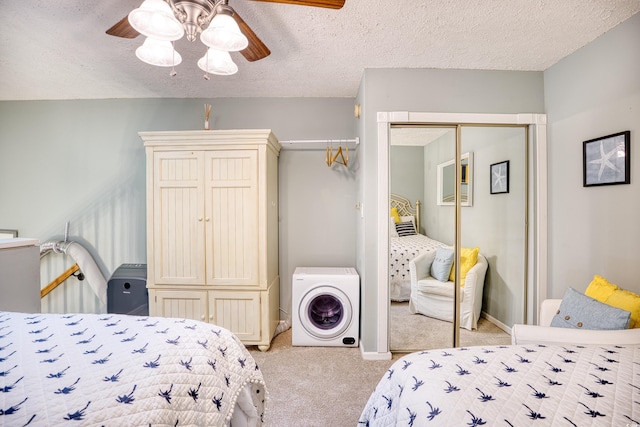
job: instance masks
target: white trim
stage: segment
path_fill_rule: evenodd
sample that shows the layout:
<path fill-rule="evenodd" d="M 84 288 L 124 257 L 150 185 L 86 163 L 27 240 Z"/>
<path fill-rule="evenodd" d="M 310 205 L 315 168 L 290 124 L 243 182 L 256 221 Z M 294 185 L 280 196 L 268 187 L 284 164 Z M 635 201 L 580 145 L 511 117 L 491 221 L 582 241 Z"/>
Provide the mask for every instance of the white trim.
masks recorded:
<path fill-rule="evenodd" d="M 484 311 L 481 312 L 481 317 L 487 320 L 506 333 L 510 335 L 511 335 L 511 328 L 502 322 L 498 320 Z"/>
<path fill-rule="evenodd" d="M 547 198 L 548 180 L 547 157 L 547 135 L 546 114 L 539 114 L 533 118 L 536 126 L 536 164 L 537 168 L 536 172 L 536 185 L 538 197 L 537 202 L 536 218 L 537 222 L 536 229 L 544 232 L 537 232 L 536 258 L 538 267 L 536 277 L 538 285 L 536 289 L 536 311 L 534 315 L 534 325 L 538 313 L 542 303 L 547 297 L 548 284 L 547 280 L 548 256 L 548 237 L 547 233 L 548 221 L 548 202 Z"/>
<path fill-rule="evenodd" d="M 536 150 L 535 169 L 536 183 L 535 204 L 536 228 L 535 239 L 536 243 L 535 266 L 528 266 L 535 269 L 536 287 L 536 313 L 547 294 L 547 157 L 546 114 L 526 113 L 514 114 L 446 113 L 412 112 L 403 111 L 399 112 L 377 112 L 378 127 L 378 197 L 377 204 L 379 236 L 377 249 L 378 271 L 378 319 L 377 354 L 385 354 L 389 352 L 389 292 L 388 279 L 389 275 L 388 248 L 388 218 L 385 214 L 388 210 L 389 188 L 389 144 L 388 131 L 391 123 L 427 123 L 449 125 L 466 124 L 499 124 L 530 125 L 534 127 L 534 146 Z"/>
<path fill-rule="evenodd" d="M 388 351 L 386 352 L 365 352 L 361 341 L 359 346 L 361 354 L 363 360 L 391 360 L 392 358 L 392 353 Z"/>
<path fill-rule="evenodd" d="M 383 204 L 388 207 L 390 193 L 388 172 L 389 168 L 389 127 L 387 121 L 380 121 L 381 118 L 386 118 L 378 113 L 378 168 L 383 165 L 386 172 L 377 174 L 378 201 L 377 201 L 379 207 Z M 378 280 L 378 323 L 376 345 L 378 352 L 385 353 L 389 353 L 388 328 L 390 314 L 390 310 L 388 288 L 388 280 L 385 280 L 386 299 L 381 298 L 380 287 L 380 280 Z M 377 235 L 377 248 L 384 248 L 386 262 L 377 262 L 378 278 L 382 277 L 389 278 L 388 246 L 389 226 L 388 213 L 385 215 L 381 209 L 377 209 L 377 225 L 376 229 L 380 231 Z M 387 212 L 387 207 L 384 212 Z"/>

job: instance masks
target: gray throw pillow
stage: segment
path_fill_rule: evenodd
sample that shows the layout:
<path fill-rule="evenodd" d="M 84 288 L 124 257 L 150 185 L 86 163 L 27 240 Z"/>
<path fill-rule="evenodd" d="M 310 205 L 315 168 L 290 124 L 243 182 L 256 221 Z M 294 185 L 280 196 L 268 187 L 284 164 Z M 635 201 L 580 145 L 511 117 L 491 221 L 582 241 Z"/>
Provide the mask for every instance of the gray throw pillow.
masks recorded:
<path fill-rule="evenodd" d="M 568 288 L 563 298 L 557 313 L 553 318 L 550 326 L 555 327 L 597 330 L 612 330 L 627 329 L 630 321 L 631 313 L 627 311 L 602 303 L 571 288 Z"/>
<path fill-rule="evenodd" d="M 433 262 L 431 266 L 431 276 L 442 282 L 448 282 L 451 269 L 453 264 L 454 252 L 452 249 L 446 248 L 437 248 L 435 257 Z"/>

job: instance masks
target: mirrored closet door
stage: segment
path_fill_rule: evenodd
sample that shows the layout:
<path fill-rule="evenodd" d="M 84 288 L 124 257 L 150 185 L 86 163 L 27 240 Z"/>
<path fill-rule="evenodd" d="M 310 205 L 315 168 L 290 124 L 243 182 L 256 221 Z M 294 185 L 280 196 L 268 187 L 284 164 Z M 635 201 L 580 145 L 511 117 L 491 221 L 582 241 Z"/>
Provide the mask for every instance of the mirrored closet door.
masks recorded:
<path fill-rule="evenodd" d="M 391 350 L 404 352 L 421 350 L 427 348 L 446 348 L 452 345 L 453 323 L 443 322 L 433 315 L 442 310 L 442 306 L 424 306 L 423 300 L 412 287 L 409 264 L 412 260 L 418 269 L 431 261 L 427 253 L 434 252 L 439 247 L 452 246 L 454 241 L 444 239 L 455 234 L 454 209 L 438 209 L 438 189 L 436 182 L 438 164 L 455 158 L 456 126 L 450 127 L 422 125 L 403 125 L 391 127 L 389 153 L 390 209 L 396 208 L 404 220 L 411 217 L 413 208 L 417 217 L 415 235 L 405 235 L 395 232 L 395 224 L 391 223 L 389 241 L 390 267 L 389 288 L 390 292 L 389 343 Z M 455 176 L 452 182 L 447 183 L 447 193 L 452 192 L 451 188 L 455 183 Z M 454 308 L 445 302 L 445 313 Z M 403 203 L 409 204 L 411 208 L 405 209 Z M 432 316 L 422 315 L 425 311 Z M 442 297 L 438 304 L 444 303 Z"/>
<path fill-rule="evenodd" d="M 462 279 L 460 283 L 460 317 L 459 346 L 510 344 L 509 330 L 514 323 L 525 323 L 527 275 L 527 204 L 528 196 L 527 163 L 527 126 L 460 126 L 461 151 L 473 153 L 474 169 L 473 206 L 460 208 L 460 234 Z M 475 261 L 475 266 L 469 267 Z"/>
<path fill-rule="evenodd" d="M 389 250 L 390 258 L 389 297 L 389 346 L 391 351 L 401 352 L 454 346 L 505 344 L 510 342 L 508 332 L 512 324 L 525 321 L 527 262 L 527 126 L 494 126 L 404 124 L 391 126 L 389 130 L 389 168 L 390 208 L 397 206 L 403 198 L 418 206 L 415 237 L 394 234 L 394 224 L 390 224 Z M 399 223 L 405 222 L 412 212 L 401 212 Z M 453 313 L 458 316 L 460 328 L 454 330 Z M 412 282 L 408 264 L 413 264 L 415 275 Z M 457 282 L 459 305 L 455 304 L 455 288 Z M 460 268 L 456 270 L 455 261 L 460 256 Z M 457 270 L 460 274 L 459 278 L 454 277 Z"/>

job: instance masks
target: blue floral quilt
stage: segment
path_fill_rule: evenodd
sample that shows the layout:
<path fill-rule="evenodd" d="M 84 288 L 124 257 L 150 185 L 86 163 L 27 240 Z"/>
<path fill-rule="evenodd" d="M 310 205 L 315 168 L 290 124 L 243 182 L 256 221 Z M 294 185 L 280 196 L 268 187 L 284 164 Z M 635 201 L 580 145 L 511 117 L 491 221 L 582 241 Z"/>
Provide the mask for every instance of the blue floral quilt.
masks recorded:
<path fill-rule="evenodd" d="M 0 426 L 228 426 L 237 403 L 251 408 L 247 416 L 260 425 L 265 403 L 265 389 L 262 373 L 245 347 L 230 331 L 214 325 L 191 320 L 129 316 L 113 314 L 31 314 L 0 312 Z"/>
<path fill-rule="evenodd" d="M 426 351 L 405 356 L 393 364 L 376 387 L 360 417 L 359 426 L 565 426 L 640 426 L 640 346 L 516 346 L 506 346 L 473 347 Z"/>

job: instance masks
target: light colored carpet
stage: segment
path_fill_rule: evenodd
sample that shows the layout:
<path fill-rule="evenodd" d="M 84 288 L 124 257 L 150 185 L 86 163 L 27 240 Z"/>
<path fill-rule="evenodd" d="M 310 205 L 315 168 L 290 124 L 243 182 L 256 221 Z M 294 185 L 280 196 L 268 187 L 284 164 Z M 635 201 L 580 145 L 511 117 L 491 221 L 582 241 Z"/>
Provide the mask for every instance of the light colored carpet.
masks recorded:
<path fill-rule="evenodd" d="M 327 347 L 292 347 L 291 328 L 275 337 L 268 352 L 261 352 L 255 347 L 249 347 L 249 351 L 257 362 L 265 378 L 268 394 L 264 423 L 265 427 L 328 427 L 357 426 L 361 412 L 374 388 L 392 363 L 405 354 L 395 352 L 392 360 L 378 361 L 363 360 L 359 348 Z M 405 325 L 391 333 L 392 349 L 413 346 L 418 350 L 433 348 L 450 348 L 452 327 L 450 323 L 410 314 L 407 305 L 393 303 L 391 309 L 392 325 Z M 481 319 L 479 330 L 471 332 L 463 329 L 461 335 L 461 345 L 497 345 L 510 343 L 510 337 L 488 321 Z"/>
<path fill-rule="evenodd" d="M 268 352 L 261 352 L 255 347 L 248 348 L 263 373 L 268 391 L 267 407 L 263 424 L 267 427 L 326 427 L 357 426 L 359 417 L 371 393 L 388 368 L 396 360 L 374 361 L 362 360 L 360 348 L 324 347 L 291 347 L 291 329 L 275 337 Z"/>
<path fill-rule="evenodd" d="M 438 320 L 417 314 L 410 314 L 407 302 L 392 302 L 390 309 L 390 347 L 392 351 L 416 351 L 441 348 L 449 348 L 453 346 L 453 327 L 452 323 Z M 471 331 L 460 328 L 460 346 L 487 345 L 502 345 L 511 343 L 511 337 L 491 322 L 481 317 L 478 323 L 478 329 Z"/>

